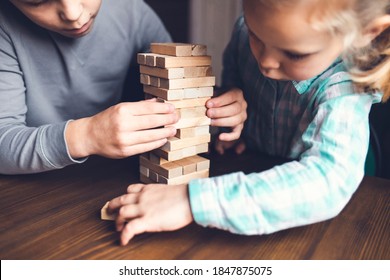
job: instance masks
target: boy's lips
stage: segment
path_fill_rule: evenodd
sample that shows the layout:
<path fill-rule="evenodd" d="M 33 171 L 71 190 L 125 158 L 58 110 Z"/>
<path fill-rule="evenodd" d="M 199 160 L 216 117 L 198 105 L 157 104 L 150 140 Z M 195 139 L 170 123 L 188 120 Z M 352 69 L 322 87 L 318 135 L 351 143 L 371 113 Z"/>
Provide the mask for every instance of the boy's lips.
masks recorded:
<path fill-rule="evenodd" d="M 91 17 L 88 22 L 85 23 L 82 27 L 74 29 L 68 29 L 64 30 L 65 33 L 74 36 L 80 36 L 89 31 L 90 28 L 92 24 L 93 20 Z"/>

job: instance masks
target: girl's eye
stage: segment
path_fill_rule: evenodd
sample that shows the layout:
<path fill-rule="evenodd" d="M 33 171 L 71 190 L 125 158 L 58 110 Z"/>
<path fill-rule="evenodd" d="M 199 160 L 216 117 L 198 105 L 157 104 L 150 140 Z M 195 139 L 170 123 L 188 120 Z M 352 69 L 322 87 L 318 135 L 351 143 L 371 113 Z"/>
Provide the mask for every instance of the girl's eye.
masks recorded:
<path fill-rule="evenodd" d="M 298 61 L 296 60 L 301 60 L 306 58 L 311 54 L 297 54 L 289 52 L 285 52 L 286 57 L 290 59 L 291 60 Z"/>

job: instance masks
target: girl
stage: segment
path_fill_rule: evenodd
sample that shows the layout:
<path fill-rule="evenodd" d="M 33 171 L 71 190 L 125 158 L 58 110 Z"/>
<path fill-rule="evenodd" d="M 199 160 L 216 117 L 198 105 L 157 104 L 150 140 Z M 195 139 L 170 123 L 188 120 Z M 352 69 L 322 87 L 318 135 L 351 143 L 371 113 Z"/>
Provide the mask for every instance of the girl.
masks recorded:
<path fill-rule="evenodd" d="M 215 227 L 240 234 L 266 234 L 285 229 L 314 223 L 335 217 L 345 206 L 359 185 L 364 175 L 364 166 L 369 140 L 368 116 L 372 104 L 389 98 L 390 50 L 389 41 L 390 5 L 388 0 L 243 0 L 244 17 L 239 19 L 224 55 L 224 86 L 241 88 L 248 103 L 248 118 L 241 142 L 219 141 L 216 148 L 221 153 L 226 149 L 234 147 L 238 153 L 248 148 L 292 159 L 292 161 L 263 172 L 246 175 L 240 172 L 213 178 L 192 180 L 188 185 L 171 186 L 134 184 L 128 187 L 128 193 L 111 201 L 109 207 L 111 212 L 119 211 L 116 223 L 123 246 L 136 234 L 152 231 L 173 230 L 183 227 L 194 221 L 201 225 Z"/>

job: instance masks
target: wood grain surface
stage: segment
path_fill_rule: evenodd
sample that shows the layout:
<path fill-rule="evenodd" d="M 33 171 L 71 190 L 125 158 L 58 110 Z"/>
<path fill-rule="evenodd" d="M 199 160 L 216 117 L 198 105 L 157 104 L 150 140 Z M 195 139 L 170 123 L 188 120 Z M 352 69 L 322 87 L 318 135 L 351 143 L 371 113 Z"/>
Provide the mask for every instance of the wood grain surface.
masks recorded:
<path fill-rule="evenodd" d="M 204 228 L 194 224 L 178 231 L 159 233 L 147 233 L 135 237 L 128 246 L 119 247 L 118 234 L 115 230 L 113 222 L 100 220 L 100 210 L 106 201 L 125 192 L 127 184 L 139 182 L 138 157 L 121 160 L 110 160 L 92 156 L 85 164 L 71 166 L 61 170 L 32 175 L 0 176 L 0 259 L 172 259 L 390 259 L 390 211 L 389 207 L 390 181 L 373 177 L 365 177 L 358 190 L 344 210 L 334 219 L 311 225 L 290 229 L 268 235 L 258 236 L 240 236 L 216 229 Z M 240 170 L 246 173 L 263 170 L 284 162 L 284 160 L 261 155 L 246 154 L 239 157 L 230 153 L 223 156 L 207 155 L 211 160 L 211 176 Z"/>

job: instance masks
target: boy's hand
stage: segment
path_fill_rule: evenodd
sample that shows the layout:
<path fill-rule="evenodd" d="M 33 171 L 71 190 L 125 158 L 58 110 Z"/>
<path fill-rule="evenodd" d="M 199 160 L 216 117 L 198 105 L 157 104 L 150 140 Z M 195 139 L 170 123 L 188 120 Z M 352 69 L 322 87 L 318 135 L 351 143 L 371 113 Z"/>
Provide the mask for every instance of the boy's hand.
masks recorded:
<path fill-rule="evenodd" d="M 179 118 L 175 112 L 173 104 L 154 102 L 155 100 L 144 101 L 129 103 L 121 103 L 111 107 L 91 117 L 70 122 L 66 130 L 66 138 L 68 147 L 70 154 L 73 158 L 79 158 L 95 154 L 111 158 L 122 158 L 156 149 L 166 143 L 168 137 L 174 136 L 177 130 L 173 127 L 163 127 L 167 125 L 172 125 L 177 122 Z"/>
<path fill-rule="evenodd" d="M 240 136 L 244 126 L 244 123 L 247 117 L 247 104 L 243 96 L 243 91 L 237 88 L 234 88 L 230 90 L 217 97 L 215 97 L 207 101 L 206 106 L 208 108 L 207 112 L 207 116 L 211 118 L 211 126 L 227 127 L 231 127 L 232 131 L 228 133 L 221 133 L 218 138 L 223 141 L 232 141 L 238 139 Z"/>
<path fill-rule="evenodd" d="M 186 226 L 193 221 L 188 194 L 188 185 L 174 185 L 170 186 L 159 184 L 144 185 L 142 184 L 135 184 L 128 187 L 128 193 L 119 197 L 115 198 L 109 202 L 108 209 L 110 213 L 118 212 L 116 223 L 117 230 L 121 232 L 121 244 L 126 245 L 135 235 L 147 232 L 155 232 L 176 230 Z"/>

